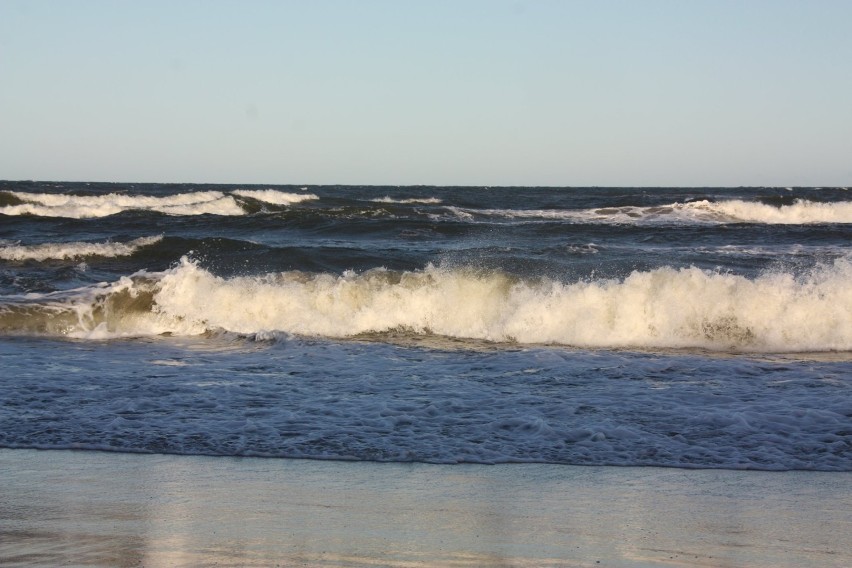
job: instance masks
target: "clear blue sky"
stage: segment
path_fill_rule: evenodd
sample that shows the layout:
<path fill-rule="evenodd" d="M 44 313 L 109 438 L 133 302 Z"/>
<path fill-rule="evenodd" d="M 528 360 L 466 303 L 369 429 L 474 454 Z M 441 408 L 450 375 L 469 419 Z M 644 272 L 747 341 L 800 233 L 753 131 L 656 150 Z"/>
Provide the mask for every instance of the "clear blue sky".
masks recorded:
<path fill-rule="evenodd" d="M 328 184 L 593 185 L 852 185 L 852 0 L 626 1 L 374 0 L 232 1 L 200 0 L 0 0 L 0 179 Z"/>

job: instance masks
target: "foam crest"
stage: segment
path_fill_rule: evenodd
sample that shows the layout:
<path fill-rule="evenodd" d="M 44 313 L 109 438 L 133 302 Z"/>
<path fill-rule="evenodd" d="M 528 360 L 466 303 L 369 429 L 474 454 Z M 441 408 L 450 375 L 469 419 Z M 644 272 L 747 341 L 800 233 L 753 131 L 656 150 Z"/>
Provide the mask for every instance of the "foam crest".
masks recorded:
<path fill-rule="evenodd" d="M 852 223 L 852 202 L 847 201 L 841 202 L 823 203 L 800 199 L 789 205 L 775 206 L 757 202 L 750 202 L 739 200 L 730 200 L 717 202 L 703 201 L 690 202 L 680 207 L 683 211 L 692 213 L 699 217 L 708 216 L 712 219 L 719 219 L 731 222 L 739 222 L 777 224 L 810 224 L 833 223 Z"/>
<path fill-rule="evenodd" d="M 122 337 L 169 335 L 190 336 L 203 334 L 207 329 L 199 322 L 184 321 L 180 318 L 160 313 L 153 299 L 159 278 L 157 274 L 149 275 L 144 271 L 110 284 L 105 283 L 73 290 L 48 293 L 34 293 L 2 298 L 0 305 L 0 333 L 14 335 L 35 335 L 62 336 L 80 339 L 108 339 Z"/>
<path fill-rule="evenodd" d="M 320 198 L 316 195 L 312 194 L 302 194 L 290 193 L 269 189 L 264 190 L 237 190 L 231 193 L 238 196 L 246 197 L 274 205 L 289 205 L 311 200 L 316 200 Z"/>
<path fill-rule="evenodd" d="M 97 243 L 81 242 L 59 243 L 47 243 L 36 245 L 19 245 L 19 244 L 0 246 L 0 260 L 19 261 L 32 260 L 36 261 L 57 260 L 63 260 L 94 256 L 108 258 L 131 256 L 140 248 L 158 243 L 164 238 L 161 234 L 157 236 L 142 237 L 124 243 L 114 242 Z"/>
<path fill-rule="evenodd" d="M 160 313 L 244 334 L 270 330 L 337 338 L 402 329 L 412 332 L 503 342 L 546 343 L 588 347 L 692 347 L 757 351 L 799 351 L 852 350 L 852 265 L 845 259 L 802 278 L 787 274 L 768 274 L 753 280 L 738 276 L 705 272 L 696 268 L 675 270 L 670 268 L 634 273 L 623 281 L 608 280 L 566 284 L 553 281 L 520 281 L 500 273 L 428 268 L 422 271 L 398 273 L 382 270 L 340 276 L 287 273 L 259 278 L 220 279 L 189 262 L 164 276 L 154 300 Z"/>
<path fill-rule="evenodd" d="M 690 348 L 760 352 L 852 351 L 852 263 L 843 258 L 799 277 L 786 273 L 768 273 L 754 279 L 700 270 L 664 268 L 632 274 L 624 280 L 601 280 L 566 283 L 549 280 L 520 280 L 499 272 L 429 267 L 420 271 L 398 272 L 381 269 L 339 275 L 292 272 L 225 279 L 212 274 L 185 258 L 178 267 L 156 275 L 140 274 L 99 290 L 95 299 L 73 302 L 78 321 L 66 333 L 80 337 L 93 337 L 167 333 L 182 335 L 221 330 L 242 334 L 277 332 L 333 338 L 385 333 L 434 334 L 446 337 L 529 344 L 552 344 L 591 348 Z"/>
<path fill-rule="evenodd" d="M 245 213 L 232 196 L 216 191 L 203 191 L 186 193 L 163 197 L 119 194 L 113 193 L 105 195 L 91 196 L 21 192 L 11 192 L 11 195 L 23 203 L 0 207 L 0 215 L 30 215 L 52 217 L 79 218 L 99 218 L 131 210 L 143 210 L 154 211 L 170 215 L 199 215 L 204 214 L 227 215 L 241 215 Z"/>
<path fill-rule="evenodd" d="M 692 202 L 645 207 L 627 206 L 577 210 L 540 209 L 532 210 L 498 209 L 477 210 L 456 208 L 452 210 L 457 216 L 470 218 L 475 214 L 512 219 L 535 219 L 585 223 L 635 224 L 703 223 L 714 224 L 738 223 L 779 224 L 805 224 L 852 223 L 852 201 L 827 203 L 799 200 L 790 205 L 775 206 L 762 203 L 739 200 L 712 201 L 701 200 Z"/>
<path fill-rule="evenodd" d="M 442 200 L 438 198 L 419 198 L 397 199 L 391 198 L 389 195 L 384 197 L 371 200 L 377 203 L 400 204 L 441 204 Z"/>

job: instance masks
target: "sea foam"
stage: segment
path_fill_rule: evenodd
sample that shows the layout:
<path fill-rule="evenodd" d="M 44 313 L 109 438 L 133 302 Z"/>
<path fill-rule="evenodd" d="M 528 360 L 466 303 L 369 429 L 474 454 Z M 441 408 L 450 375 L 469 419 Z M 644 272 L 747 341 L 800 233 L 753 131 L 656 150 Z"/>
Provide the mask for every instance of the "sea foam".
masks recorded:
<path fill-rule="evenodd" d="M 678 202 L 659 206 L 626 206 L 571 210 L 553 209 L 488 209 L 478 210 L 474 209 L 448 208 L 454 215 L 467 219 L 477 215 L 525 220 L 549 220 L 582 223 L 637 224 L 686 224 L 695 223 L 718 224 L 746 223 L 765 224 L 801 224 L 852 223 L 852 201 L 824 203 L 800 199 L 789 205 L 776 206 L 757 202 L 738 200 Z"/>
<path fill-rule="evenodd" d="M 232 196 L 216 191 L 203 191 L 186 193 L 163 197 L 136 195 L 112 194 L 93 196 L 20 192 L 10 193 L 23 203 L 0 207 L 0 214 L 9 215 L 25 215 L 72 218 L 95 218 L 108 216 L 130 210 L 141 210 L 154 211 L 170 215 L 197 215 L 204 214 L 227 215 L 241 215 L 245 213 Z"/>
<path fill-rule="evenodd" d="M 311 200 L 315 200 L 319 199 L 317 195 L 304 193 L 300 194 L 284 192 L 270 189 L 264 190 L 237 190 L 231 193 L 238 196 L 246 197 L 274 205 L 289 205 Z"/>
<path fill-rule="evenodd" d="M 638 271 L 621 280 L 591 280 L 568 283 L 547 279 L 519 279 L 500 272 L 430 266 L 422 270 L 401 272 L 379 269 L 341 275 L 289 272 L 228 278 L 218 277 L 187 258 L 166 273 L 141 273 L 95 289 L 80 290 L 74 298 L 29 296 L 25 304 L 50 302 L 50 328 L 42 331 L 80 337 L 103 337 L 156 334 L 193 335 L 214 330 L 250 335 L 277 332 L 316 337 L 351 338 L 366 334 L 399 333 L 527 344 L 550 344 L 589 348 L 690 348 L 752 352 L 852 351 L 852 263 L 845 257 L 801 275 L 772 271 L 755 278 L 690 268 Z M 0 314 L 0 325 L 12 332 L 24 313 L 36 319 L 38 310 L 24 309 L 19 302 L 14 310 L 17 323 Z M 26 326 L 31 332 L 43 326 L 31 320 Z"/>
<path fill-rule="evenodd" d="M 130 195 L 115 193 L 92 196 L 23 192 L 8 192 L 19 202 L 0 207 L 0 214 L 12 216 L 24 215 L 72 218 L 100 218 L 128 211 L 152 211 L 175 216 L 187 216 L 207 214 L 225 216 L 240 216 L 248 213 L 233 196 L 250 198 L 274 205 L 292 205 L 308 200 L 319 199 L 315 194 L 297 194 L 269 189 L 265 190 L 236 190 L 230 193 L 215 191 L 188 192 L 167 196 Z"/>
<path fill-rule="evenodd" d="M 19 261 L 32 260 L 36 261 L 57 260 L 63 260 L 94 256 L 109 258 L 133 255 L 140 248 L 158 243 L 164 238 L 161 234 L 157 236 L 143 237 L 126 242 L 108 242 L 100 243 L 80 242 L 58 243 L 46 243 L 35 245 L 22 245 L 18 244 L 0 245 L 0 260 Z"/>
<path fill-rule="evenodd" d="M 852 223 L 852 201 L 825 203 L 799 199 L 792 204 L 777 206 L 756 202 L 750 202 L 739 200 L 730 200 L 714 202 L 704 200 L 687 203 L 677 207 L 682 213 L 700 218 L 704 217 L 725 222 L 761 223 L 770 224 L 811 224 L 834 223 Z"/>
<path fill-rule="evenodd" d="M 373 199 L 372 201 L 377 203 L 400 204 L 423 204 L 428 205 L 441 204 L 442 200 L 434 197 L 424 198 L 406 198 L 398 199 L 387 196 L 383 196 L 385 197 Z"/>

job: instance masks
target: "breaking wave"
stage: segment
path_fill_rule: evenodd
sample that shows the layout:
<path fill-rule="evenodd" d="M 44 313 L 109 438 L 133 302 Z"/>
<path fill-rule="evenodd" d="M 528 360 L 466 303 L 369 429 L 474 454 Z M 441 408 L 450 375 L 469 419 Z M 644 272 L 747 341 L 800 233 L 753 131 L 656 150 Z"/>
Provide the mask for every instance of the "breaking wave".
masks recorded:
<path fill-rule="evenodd" d="M 371 200 L 377 203 L 400 204 L 424 204 L 428 205 L 433 204 L 441 204 L 442 200 L 434 197 L 426 198 L 417 198 L 395 199 L 388 196 Z"/>
<path fill-rule="evenodd" d="M 158 243 L 164 239 L 162 235 L 138 238 L 125 243 L 117 242 L 91 243 L 87 242 L 49 243 L 34 245 L 22 245 L 18 244 L 4 245 L 0 244 L 0 260 L 15 261 L 35 260 L 33 261 L 64 260 L 95 256 L 109 258 L 131 256 L 140 248 Z"/>
<path fill-rule="evenodd" d="M 247 198 L 273 205 L 291 205 L 305 200 L 318 199 L 314 194 L 295 194 L 270 189 L 266 190 L 236 190 L 230 193 L 215 191 L 190 192 L 167 196 L 152 196 L 112 193 L 104 195 L 87 196 L 64 194 L 21 192 L 17 191 L 7 192 L 6 204 L 0 207 L 0 214 L 12 216 L 29 215 L 46 217 L 79 218 L 100 218 L 128 211 L 152 211 L 175 216 L 210 215 L 233 216 L 244 215 L 248 212 L 234 196 Z"/>
<path fill-rule="evenodd" d="M 387 195 L 368 200 L 373 203 L 413 205 L 444 205 L 440 209 L 453 218 L 468 221 L 499 219 L 530 221 L 536 220 L 596 224 L 640 224 L 653 225 L 754 223 L 759 224 L 803 224 L 852 223 L 852 201 L 821 202 L 803 199 L 777 204 L 737 199 L 713 201 L 707 199 L 650 206 L 630 205 L 584 209 L 556 209 L 480 208 L 445 205 L 442 199 L 435 197 L 395 197 Z M 81 195 L 16 191 L 0 191 L 0 214 L 11 216 L 24 215 L 71 218 L 98 218 L 129 211 L 151 211 L 176 216 L 204 215 L 239 216 L 320 199 L 317 194 L 302 192 L 297 193 L 270 189 L 235 189 L 228 191 L 193 191 L 164 196 L 112 193 L 100 195 Z M 360 212 L 358 216 L 372 216 L 376 212 L 370 209 Z M 437 221 L 444 216 L 433 213 Z"/>
<path fill-rule="evenodd" d="M 192 335 L 221 331 L 254 336 L 278 332 L 307 336 L 341 338 L 397 333 L 525 344 L 550 344 L 590 348 L 690 348 L 752 352 L 795 352 L 852 351 L 852 262 L 846 257 L 802 275 L 773 272 L 754 278 L 690 268 L 665 268 L 633 273 L 623 280 L 595 280 L 566 283 L 545 279 L 520 279 L 500 272 L 469 269 L 445 269 L 432 266 L 416 271 L 372 270 L 341 275 L 291 272 L 229 278 L 218 277 L 185 257 L 176 267 L 161 273 L 138 273 L 114 283 L 62 293 L 6 297 L 0 309 L 1 333 L 34 333 L 86 338 L 167 334 Z"/>
<path fill-rule="evenodd" d="M 306 201 L 319 199 L 317 195 L 304 193 L 300 194 L 284 192 L 270 189 L 264 190 L 237 190 L 232 193 L 242 197 L 246 197 L 274 205 L 290 205 Z"/>
<path fill-rule="evenodd" d="M 480 210 L 457 208 L 449 208 L 459 217 L 468 219 L 478 214 L 513 219 L 531 219 L 554 220 L 583 223 L 640 224 L 697 223 L 722 224 L 733 223 L 778 224 L 799 224 L 852 223 L 852 202 L 817 202 L 800 199 L 791 204 L 778 206 L 757 202 L 738 200 L 712 201 L 704 200 L 645 207 L 635 206 L 610 207 L 580 210 L 543 209 L 539 210 L 495 209 Z"/>

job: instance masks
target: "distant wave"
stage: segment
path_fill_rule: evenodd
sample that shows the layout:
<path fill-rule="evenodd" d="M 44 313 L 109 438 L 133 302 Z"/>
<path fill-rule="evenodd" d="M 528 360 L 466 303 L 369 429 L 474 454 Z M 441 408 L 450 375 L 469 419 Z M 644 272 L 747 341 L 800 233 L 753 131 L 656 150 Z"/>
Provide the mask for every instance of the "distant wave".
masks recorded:
<path fill-rule="evenodd" d="M 304 193 L 299 194 L 283 192 L 277 190 L 267 189 L 265 190 L 237 190 L 232 192 L 232 194 L 253 199 L 275 205 L 289 205 L 311 200 L 315 200 L 319 199 L 317 195 Z"/>
<path fill-rule="evenodd" d="M 441 204 L 442 200 L 438 198 L 417 198 L 397 199 L 391 198 L 389 195 L 384 197 L 371 200 L 377 203 L 402 204 Z"/>
<path fill-rule="evenodd" d="M 84 196 L 64 194 L 21 192 L 5 192 L 15 202 L 0 207 L 0 214 L 12 216 L 27 215 L 50 217 L 77 218 L 98 218 L 133 210 L 138 211 L 152 211 L 175 216 L 207 215 L 238 216 L 248 213 L 233 196 L 245 197 L 273 205 L 289 205 L 318 197 L 311 194 L 295 194 L 272 190 L 237 190 L 230 193 L 215 191 L 190 192 L 167 196 L 130 195 L 113 193 L 94 196 Z"/>
<path fill-rule="evenodd" d="M 380 269 L 342 275 L 289 272 L 224 279 L 211 274 L 195 262 L 184 259 L 177 267 L 161 273 L 140 273 L 109 285 L 59 294 L 31 295 L 0 306 L 0 332 L 52 334 L 84 338 L 166 334 L 193 335 L 219 330 L 247 335 L 280 332 L 316 337 L 345 338 L 369 334 L 397 333 L 528 344 L 552 344 L 591 348 L 689 348 L 751 352 L 852 351 L 852 262 L 844 257 L 801 276 L 780 272 L 767 273 L 754 279 L 691 268 L 665 268 L 633 273 L 623 280 L 596 280 L 565 283 L 549 280 L 524 280 L 494 271 L 430 268 L 403 272 Z"/>
<path fill-rule="evenodd" d="M 563 220 L 571 222 L 586 223 L 636 224 L 699 223 L 723 224 L 728 223 L 799 224 L 852 223 L 852 201 L 824 203 L 800 199 L 789 205 L 776 206 L 762 203 L 739 200 L 712 201 L 704 200 L 656 206 L 628 206 L 573 210 L 543 209 L 536 210 L 494 209 L 481 210 L 460 208 L 448 208 L 459 217 L 469 220 L 477 215 L 515 219 Z"/>
<path fill-rule="evenodd" d="M 762 223 L 771 224 L 808 224 L 831 223 L 852 223 L 852 201 L 825 203 L 799 199 L 790 205 L 775 206 L 766 204 L 736 200 L 713 202 L 704 200 L 686 203 L 679 207 L 683 214 L 693 215 L 700 220 L 708 219 L 724 222 Z"/>
<path fill-rule="evenodd" d="M 63 260 L 95 256 L 109 258 L 133 255 L 140 248 L 158 243 L 163 239 L 162 235 L 138 238 L 125 243 L 115 242 L 96 243 L 82 242 L 56 243 L 47 243 L 35 245 L 0 245 L 0 259 L 11 261 L 33 260 L 37 261 L 54 260 Z"/>
<path fill-rule="evenodd" d="M 582 209 L 482 209 L 446 204 L 437 197 L 411 198 L 397 198 L 386 196 L 370 200 L 374 203 L 398 204 L 444 205 L 429 212 L 429 217 L 437 221 L 445 220 L 448 214 L 452 219 L 473 222 L 480 220 L 500 219 L 524 221 L 560 221 L 569 223 L 658 225 L 754 223 L 761 224 L 801 224 L 852 223 L 852 201 L 822 202 L 799 199 L 788 204 L 774 205 L 761 202 L 735 199 L 717 201 L 703 200 L 648 206 L 631 205 Z M 24 215 L 72 218 L 98 218 L 129 211 L 152 211 L 175 216 L 210 215 L 239 216 L 320 199 L 316 194 L 287 192 L 271 189 L 237 189 L 232 191 L 197 191 L 165 196 L 132 195 L 113 193 L 102 195 L 79 195 L 10 191 L 0 192 L 0 214 L 12 216 Z M 374 210 L 362 210 L 356 216 L 375 216 Z"/>

